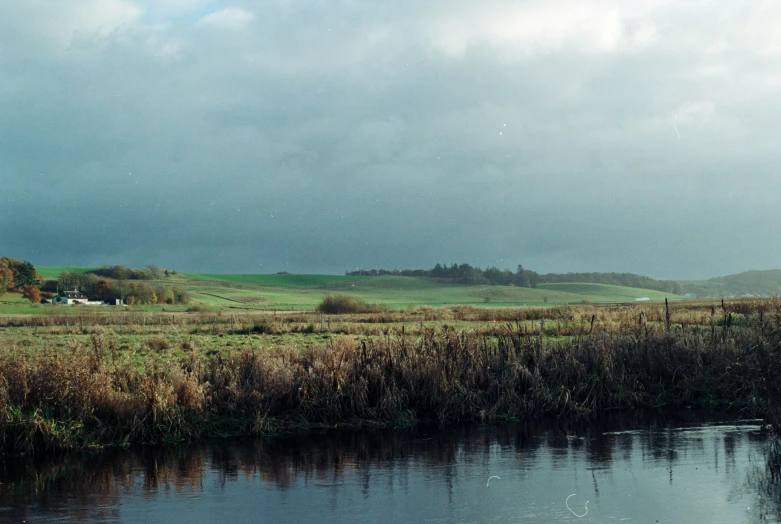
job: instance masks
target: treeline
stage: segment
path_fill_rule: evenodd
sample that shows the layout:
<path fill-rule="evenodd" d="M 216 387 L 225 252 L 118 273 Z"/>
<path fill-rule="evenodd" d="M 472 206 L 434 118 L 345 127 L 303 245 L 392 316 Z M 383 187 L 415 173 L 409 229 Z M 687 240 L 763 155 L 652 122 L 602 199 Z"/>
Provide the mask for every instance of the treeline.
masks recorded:
<path fill-rule="evenodd" d="M 388 275 L 444 279 L 456 284 L 473 285 L 497 285 L 535 288 L 539 284 L 577 282 L 607 284 L 654 290 L 676 294 L 684 293 L 682 287 L 678 282 L 670 280 L 658 280 L 648 277 L 630 273 L 600 273 L 596 272 L 556 274 L 557 273 L 540 274 L 531 270 L 524 269 L 522 265 L 518 265 L 516 271 L 494 267 L 489 267 L 485 270 L 465 264 L 438 264 L 432 269 L 422 269 L 386 270 L 382 269 L 362 270 L 347 272 L 347 276 L 379 276 Z"/>
<path fill-rule="evenodd" d="M 60 291 L 79 290 L 91 300 L 100 300 L 112 302 L 118 299 L 127 304 L 188 304 L 191 298 L 187 292 L 176 287 L 161 285 L 151 285 L 138 281 L 163 279 L 177 274 L 177 272 L 148 265 L 146 269 L 133 269 L 120 265 L 100 267 L 85 273 L 73 272 L 64 272 L 55 280 L 43 280 L 33 265 L 29 262 L 6 257 L 0 257 L 0 296 L 9 291 L 22 293 L 23 297 L 34 303 L 40 302 L 42 298 L 51 298 Z"/>
<path fill-rule="evenodd" d="M 176 271 L 166 269 L 162 269 L 150 264 L 146 269 L 139 269 L 129 268 L 123 265 L 105 266 L 105 265 L 86 272 L 86 273 L 117 280 L 151 280 L 160 279 L 171 276 L 177 275 Z"/>
<path fill-rule="evenodd" d="M 149 304 L 184 304 L 189 303 L 190 297 L 188 293 L 180 288 L 161 285 L 154 286 L 143 282 L 120 280 L 102 277 L 90 273 L 84 274 L 72 272 L 63 272 L 56 281 L 47 281 L 43 291 L 60 291 L 77 289 L 91 300 L 100 300 L 112 302 L 118 300 L 128 305 Z"/>
<path fill-rule="evenodd" d="M 93 272 L 101 269 L 86 273 L 70 272 L 62 272 L 57 280 L 48 280 L 42 289 L 48 293 L 69 290 L 79 290 L 91 300 L 101 300 L 111 302 L 118 300 L 125 304 L 131 305 L 150 304 L 186 304 L 190 302 L 190 296 L 188 292 L 176 287 L 162 285 L 152 285 L 132 279 L 116 279 L 98 275 Z M 129 273 L 114 273 L 127 275 Z"/>
<path fill-rule="evenodd" d="M 420 269 L 388 270 L 380 269 L 362 270 L 347 272 L 347 276 L 381 276 L 385 275 L 434 278 L 447 280 L 453 283 L 469 285 L 511 285 L 521 287 L 535 287 L 540 281 L 540 275 L 534 271 L 524 269 L 522 265 L 518 265 L 517 270 L 513 272 L 508 269 L 501 270 L 495 267 L 490 267 L 484 270 L 478 267 L 474 267 L 468 264 L 453 264 L 449 266 L 445 264 L 436 264 L 435 268 L 428 270 Z"/>

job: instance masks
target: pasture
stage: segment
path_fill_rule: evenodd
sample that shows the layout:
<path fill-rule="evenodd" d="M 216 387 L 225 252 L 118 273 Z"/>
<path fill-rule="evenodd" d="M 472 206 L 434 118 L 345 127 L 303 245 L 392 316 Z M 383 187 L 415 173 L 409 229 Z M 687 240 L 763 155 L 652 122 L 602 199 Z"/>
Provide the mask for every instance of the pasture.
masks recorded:
<path fill-rule="evenodd" d="M 654 291 L 601 284 L 547 284 L 532 288 L 482 285 L 478 286 L 454 284 L 433 279 L 397 276 L 357 277 L 322 275 L 210 275 L 186 275 L 177 283 L 189 292 L 194 300 L 215 308 L 232 309 L 268 309 L 297 310 L 314 309 L 326 295 L 340 294 L 363 302 L 395 309 L 425 306 L 440 307 L 458 305 L 489 307 L 513 307 L 600 303 L 634 302 L 636 298 L 647 297 L 654 301 L 680 300 L 684 297 Z"/>
<path fill-rule="evenodd" d="M 781 420 L 781 303 L 776 299 L 751 301 L 653 303 L 510 308 L 457 306 L 438 308 L 427 306 L 349 315 L 325 315 L 312 312 L 231 310 L 189 312 L 115 308 L 39 307 L 36 314 L 0 314 L 0 448 L 6 453 L 181 441 L 228 434 L 254 435 L 339 425 L 379 427 L 472 420 L 498 420 L 553 416 L 580 417 L 608 409 L 648 409 L 660 406 L 713 408 L 765 419 L 776 428 Z"/>

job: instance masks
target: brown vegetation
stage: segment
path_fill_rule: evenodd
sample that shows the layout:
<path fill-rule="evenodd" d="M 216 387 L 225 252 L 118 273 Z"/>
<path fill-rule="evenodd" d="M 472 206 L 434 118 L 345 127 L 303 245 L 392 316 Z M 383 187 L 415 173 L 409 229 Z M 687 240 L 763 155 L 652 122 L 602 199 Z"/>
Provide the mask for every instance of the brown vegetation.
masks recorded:
<path fill-rule="evenodd" d="M 41 299 L 41 294 L 40 290 L 37 286 L 33 285 L 27 285 L 23 290 L 22 297 L 28 300 L 33 304 L 40 303 Z"/>
<path fill-rule="evenodd" d="M 29 321 L 50 322 L 50 331 L 84 334 L 67 345 L 42 349 L 9 341 L 0 356 L 0 449 L 7 453 L 128 443 L 177 441 L 218 434 L 254 434 L 320 425 L 398 426 L 424 421 L 491 420 L 547 416 L 574 416 L 615 408 L 646 408 L 664 405 L 720 407 L 748 417 L 762 416 L 778 428 L 781 417 L 781 313 L 777 299 L 679 305 L 667 309 L 662 305 L 501 310 L 480 310 L 471 308 L 425 309 L 352 315 L 333 323 L 311 313 L 251 315 L 189 314 L 41 315 Z M 283 344 L 260 348 L 248 343 L 219 351 L 192 342 L 199 329 L 220 336 L 266 337 L 273 333 L 329 333 L 326 343 Z M 144 347 L 159 358 L 142 357 L 118 344 L 112 328 L 98 324 L 110 320 L 145 337 Z"/>
<path fill-rule="evenodd" d="M 31 263 L 26 261 L 21 261 L 7 257 L 0 257 L 0 297 L 7 291 L 20 291 L 29 286 L 36 286 L 41 282 L 41 278 Z"/>
<path fill-rule="evenodd" d="M 339 315 L 346 314 L 365 313 L 380 311 L 380 308 L 374 305 L 369 305 L 346 296 L 340 295 L 333 296 L 329 295 L 324 298 L 317 308 L 317 311 L 327 314 L 334 314 Z"/>

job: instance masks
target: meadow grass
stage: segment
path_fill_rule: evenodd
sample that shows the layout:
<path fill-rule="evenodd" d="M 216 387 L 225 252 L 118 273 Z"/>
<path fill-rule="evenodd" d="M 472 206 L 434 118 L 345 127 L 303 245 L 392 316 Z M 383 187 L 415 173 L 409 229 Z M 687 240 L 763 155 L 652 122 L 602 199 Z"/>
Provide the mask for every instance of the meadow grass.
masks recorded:
<path fill-rule="evenodd" d="M 230 275 L 222 275 L 220 280 L 204 280 L 189 283 L 186 288 L 195 300 L 214 307 L 261 309 L 314 309 L 325 296 L 336 294 L 344 295 L 359 301 L 376 304 L 392 308 L 402 308 L 426 305 L 437 306 L 446 306 L 458 304 L 488 307 L 509 307 L 585 303 L 607 303 L 633 301 L 639 297 L 648 297 L 654 300 L 680 299 L 674 295 L 645 290 L 598 284 L 587 284 L 581 289 L 572 286 L 562 285 L 562 291 L 553 284 L 549 287 L 523 288 L 508 286 L 472 286 L 448 284 L 429 279 L 394 276 L 368 277 L 336 277 L 329 279 L 293 280 L 299 275 L 245 275 L 249 278 L 236 279 Z"/>
<path fill-rule="evenodd" d="M 682 300 L 685 298 L 669 293 L 639 288 L 632 288 L 606 284 L 584 283 L 546 283 L 538 285 L 538 289 L 544 289 L 589 296 L 593 302 L 633 302 L 640 298 L 647 298 L 652 301 L 676 300 Z"/>
<path fill-rule="evenodd" d="M 49 266 L 47 267 L 36 267 L 36 269 L 41 276 L 45 279 L 56 279 L 60 274 L 64 272 L 79 273 L 85 273 L 96 268 L 92 267 L 71 267 L 63 266 L 59 267 Z"/>
<path fill-rule="evenodd" d="M 655 300 L 676 300 L 683 297 L 646 290 L 599 284 L 547 284 L 534 288 L 522 288 L 510 286 L 473 286 L 454 284 L 438 279 L 397 276 L 362 277 L 333 275 L 249 274 L 179 274 L 159 280 L 144 281 L 150 285 L 175 286 L 189 293 L 194 301 L 213 309 L 255 310 L 259 309 L 312 310 L 328 295 L 344 295 L 361 302 L 392 308 L 404 308 L 428 305 L 437 307 L 461 304 L 488 307 L 511 307 L 590 303 L 608 303 L 633 301 L 641 296 Z M 89 268 L 38 268 L 46 278 L 54 278 L 63 270 L 84 272 Z M 5 312 L 0 304 L 0 314 Z"/>
<path fill-rule="evenodd" d="M 190 277 L 201 280 L 220 281 L 267 286 L 290 287 L 297 288 L 320 287 L 336 282 L 348 282 L 357 280 L 361 277 L 313 274 L 309 275 L 305 274 L 186 274 Z"/>
<path fill-rule="evenodd" d="M 781 418 L 781 306 L 776 299 L 662 304 L 591 305 L 526 308 L 427 307 L 330 316 L 313 312 L 165 312 L 75 309 L 43 315 L 0 315 L 0 448 L 5 454 L 130 444 L 174 442 L 224 434 L 255 435 L 334 425 L 388 427 L 426 422 L 483 421 L 552 416 L 575 417 L 608 409 L 703 406 L 728 410 L 738 416 L 763 417 L 776 428 Z"/>

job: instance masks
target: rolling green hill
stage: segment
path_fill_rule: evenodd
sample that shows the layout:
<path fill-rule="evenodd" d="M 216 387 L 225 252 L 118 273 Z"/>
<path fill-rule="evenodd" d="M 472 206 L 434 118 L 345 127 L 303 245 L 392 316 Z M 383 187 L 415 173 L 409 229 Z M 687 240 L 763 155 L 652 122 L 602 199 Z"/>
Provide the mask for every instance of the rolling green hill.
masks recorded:
<path fill-rule="evenodd" d="M 36 269 L 43 279 L 57 279 L 61 273 L 65 272 L 84 273 L 91 270 L 96 269 L 92 267 L 36 267 Z"/>
<path fill-rule="evenodd" d="M 548 284 L 538 284 L 538 289 L 547 289 L 593 297 L 592 300 L 603 302 L 633 302 L 643 298 L 647 298 L 652 301 L 662 301 L 666 298 L 671 299 L 682 299 L 680 296 L 653 290 L 635 288 L 605 284 L 583 283 L 552 283 Z"/>
<path fill-rule="evenodd" d="M 654 301 L 683 298 L 678 296 L 655 291 L 606 284 L 586 283 L 559 283 L 541 284 L 536 288 L 504 286 L 452 284 L 442 279 L 400 276 L 349 276 L 327 275 L 261 274 L 178 274 L 168 276 L 160 281 L 150 280 L 144 281 L 153 286 L 158 283 L 179 288 L 189 292 L 194 301 L 216 309 L 314 309 L 326 295 L 342 294 L 364 302 L 395 308 L 430 306 L 469 305 L 491 307 L 509 307 L 555 305 L 564 304 L 633 302 L 642 296 Z M 86 271 L 90 268 L 58 267 L 46 267 L 37 269 L 45 278 L 54 278 L 63 271 Z"/>
<path fill-rule="evenodd" d="M 352 282 L 360 278 L 347 276 L 313 274 L 309 275 L 305 274 L 188 274 L 189 277 L 201 280 L 221 281 L 256 285 L 289 287 L 302 288 L 323 286 L 328 284 L 340 282 Z"/>
<path fill-rule="evenodd" d="M 694 281 L 681 281 L 685 292 L 697 294 L 702 297 L 738 297 L 748 295 L 766 296 L 781 295 L 781 270 L 776 269 L 772 270 L 754 270 L 726 276 L 712 278 L 708 280 Z"/>
<path fill-rule="evenodd" d="M 391 307 L 465 305 L 503 307 L 551 305 L 592 302 L 599 303 L 634 302 L 638 298 L 645 297 L 651 300 L 678 299 L 683 297 L 654 291 L 603 284 L 582 284 L 574 283 L 546 284 L 533 288 L 506 286 L 474 286 L 450 284 L 426 278 L 397 276 L 351 277 L 320 275 L 185 275 L 191 279 L 186 283 L 180 282 L 191 294 L 193 299 L 213 307 L 236 307 L 290 309 L 313 308 L 328 294 L 342 294 L 362 301 Z"/>

